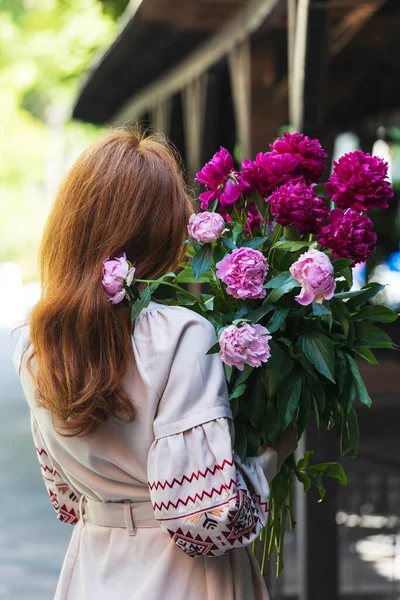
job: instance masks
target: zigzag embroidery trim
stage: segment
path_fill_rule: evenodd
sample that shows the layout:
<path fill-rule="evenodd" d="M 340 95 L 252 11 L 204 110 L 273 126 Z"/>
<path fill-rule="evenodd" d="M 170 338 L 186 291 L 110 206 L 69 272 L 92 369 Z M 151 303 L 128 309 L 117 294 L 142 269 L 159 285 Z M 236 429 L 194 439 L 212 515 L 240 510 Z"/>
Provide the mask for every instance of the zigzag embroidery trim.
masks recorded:
<path fill-rule="evenodd" d="M 221 464 L 216 464 L 211 470 L 208 466 L 204 472 L 200 470 L 191 474 L 190 477 L 184 475 L 181 480 L 174 478 L 172 482 L 170 482 L 167 480 L 163 483 L 160 481 L 156 481 L 152 483 L 148 482 L 150 490 L 156 490 L 160 487 L 164 490 L 167 486 L 171 489 L 175 484 L 182 485 L 184 481 L 190 483 L 195 479 L 198 481 L 200 477 L 205 478 L 209 474 L 214 476 L 217 470 L 222 471 L 226 465 L 233 466 L 234 462 L 232 458 L 232 461 L 224 459 Z"/>
<path fill-rule="evenodd" d="M 176 503 L 169 501 L 166 505 L 163 501 L 160 504 L 156 503 L 153 504 L 153 509 L 156 510 L 157 509 L 161 511 L 162 509 L 169 510 L 171 507 L 177 509 L 180 503 L 181 504 L 186 507 L 190 501 L 195 504 L 196 500 L 202 501 L 206 495 L 210 500 L 214 494 L 221 495 L 224 490 L 230 490 L 232 486 L 236 486 L 236 482 L 233 478 L 228 484 L 221 484 L 219 489 L 213 487 L 210 492 L 204 491 L 200 494 L 196 493 L 193 497 L 189 495 L 185 500 L 178 498 Z"/>
<path fill-rule="evenodd" d="M 48 456 L 48 454 L 45 449 L 40 449 L 36 447 L 36 450 L 39 456 L 43 455 Z"/>

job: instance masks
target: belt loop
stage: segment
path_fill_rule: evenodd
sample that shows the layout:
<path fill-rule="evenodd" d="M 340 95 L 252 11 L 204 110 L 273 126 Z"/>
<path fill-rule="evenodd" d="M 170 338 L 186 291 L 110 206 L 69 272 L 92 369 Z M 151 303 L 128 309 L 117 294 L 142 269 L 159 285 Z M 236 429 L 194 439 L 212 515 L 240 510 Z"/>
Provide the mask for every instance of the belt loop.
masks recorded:
<path fill-rule="evenodd" d="M 136 535 L 136 531 L 135 526 L 133 520 L 131 509 L 131 503 L 129 500 L 125 500 L 124 503 L 124 514 L 126 527 L 128 532 L 129 536 L 134 536 Z"/>
<path fill-rule="evenodd" d="M 79 513 L 79 517 L 82 523 L 82 526 L 84 526 L 85 522 L 84 516 L 85 514 L 85 503 L 86 499 L 85 495 L 82 494 L 79 501 L 78 511 Z"/>

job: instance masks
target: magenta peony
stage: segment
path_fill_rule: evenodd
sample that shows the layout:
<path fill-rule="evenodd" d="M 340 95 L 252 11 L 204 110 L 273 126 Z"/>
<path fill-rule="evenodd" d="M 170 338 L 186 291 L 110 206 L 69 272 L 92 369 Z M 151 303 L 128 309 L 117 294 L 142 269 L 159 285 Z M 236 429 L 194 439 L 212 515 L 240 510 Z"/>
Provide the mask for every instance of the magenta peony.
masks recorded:
<path fill-rule="evenodd" d="M 298 303 L 305 306 L 315 302 L 320 303 L 333 297 L 336 287 L 336 283 L 334 277 L 334 267 L 326 254 L 315 249 L 312 249 L 301 255 L 299 259 L 291 266 L 290 271 L 291 275 L 301 284 L 302 288 L 300 293 L 296 298 Z"/>
<path fill-rule="evenodd" d="M 270 348 L 268 342 L 271 336 L 266 328 L 258 324 L 252 325 L 246 323 L 241 326 L 231 325 L 224 330 L 221 335 L 219 340 L 220 348 L 220 357 L 223 362 L 229 366 L 235 366 L 242 371 L 245 364 L 255 367 L 260 367 L 263 363 L 267 362 L 270 356 Z"/>
<path fill-rule="evenodd" d="M 291 154 L 298 161 L 297 173 L 303 175 L 308 182 L 318 182 L 323 172 L 327 168 L 324 161 L 327 157 L 327 154 L 317 139 L 311 139 L 307 136 L 302 134 L 285 132 L 283 138 L 278 138 L 271 146 L 274 150 L 280 154 Z"/>
<path fill-rule="evenodd" d="M 295 226 L 300 233 L 310 233 L 315 234 L 319 232 L 323 223 L 327 220 L 329 211 L 323 198 L 317 196 L 312 187 L 303 182 L 294 183 L 290 182 L 276 189 L 266 201 L 270 203 L 271 213 L 275 218 L 276 222 L 286 227 Z"/>
<path fill-rule="evenodd" d="M 220 214 L 212 212 L 204 212 L 191 215 L 188 226 L 189 235 L 195 240 L 199 242 L 206 243 L 214 242 L 222 235 L 225 228 L 225 222 L 223 218 Z"/>
<path fill-rule="evenodd" d="M 135 269 L 134 267 L 130 268 L 127 258 L 125 253 L 121 253 L 111 260 L 108 258 L 103 261 L 103 276 L 102 283 L 107 295 L 107 297 L 113 304 L 117 304 L 125 298 L 126 292 L 124 286 L 130 286 L 134 277 Z"/>
<path fill-rule="evenodd" d="M 388 208 L 387 201 L 394 196 L 393 188 L 387 179 L 388 173 L 388 164 L 380 158 L 361 151 L 356 151 L 343 155 L 334 165 L 333 173 L 325 186 L 325 190 L 339 208 L 353 208 L 359 211 L 365 212 L 376 206 L 384 209 Z"/>
<path fill-rule="evenodd" d="M 262 196 L 277 186 L 285 183 L 294 178 L 294 171 L 298 165 L 298 161 L 290 154 L 280 154 L 275 151 L 271 152 L 261 153 L 257 154 L 255 161 L 251 161 L 244 159 L 242 163 L 242 173 L 243 191 L 248 195 L 254 190 L 258 191 Z"/>
<path fill-rule="evenodd" d="M 256 250 L 250 248 L 242 247 L 226 255 L 221 261 L 216 264 L 217 270 L 217 277 L 223 281 L 227 286 L 226 292 L 236 298 L 244 299 L 251 298 L 264 298 L 266 294 L 266 290 L 262 288 L 268 271 L 268 266 L 262 253 Z"/>
<path fill-rule="evenodd" d="M 254 201 L 253 201 L 248 204 L 247 209 L 247 220 L 244 226 L 244 230 L 250 237 L 252 230 L 259 230 L 264 223 L 264 220 L 261 215 Z"/>
<path fill-rule="evenodd" d="M 234 166 L 233 157 L 225 148 L 221 148 L 196 176 L 196 180 L 205 185 L 209 190 L 199 195 L 202 210 L 206 210 L 209 203 L 219 198 L 222 207 L 233 203 L 238 199 L 242 192 L 242 186 L 240 174 L 234 170 Z"/>
<path fill-rule="evenodd" d="M 319 240 L 322 245 L 332 250 L 334 258 L 347 258 L 353 260 L 355 264 L 365 262 L 372 253 L 376 246 L 377 236 L 373 231 L 373 223 L 366 215 L 360 215 L 355 209 L 350 209 L 344 213 L 342 209 L 335 209 L 331 212 L 330 219 L 330 223 L 322 229 L 321 235 Z"/>

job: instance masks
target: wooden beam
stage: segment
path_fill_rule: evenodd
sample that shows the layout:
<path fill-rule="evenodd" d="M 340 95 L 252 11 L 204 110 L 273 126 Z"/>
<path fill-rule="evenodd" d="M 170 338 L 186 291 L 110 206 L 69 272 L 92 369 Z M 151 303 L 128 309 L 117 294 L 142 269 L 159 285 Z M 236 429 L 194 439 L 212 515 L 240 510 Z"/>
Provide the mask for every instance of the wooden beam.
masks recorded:
<path fill-rule="evenodd" d="M 365 24 L 369 21 L 386 2 L 388 0 L 372 0 L 368 3 L 364 3 L 350 10 L 346 16 L 335 26 L 331 29 L 329 37 L 329 53 L 331 57 L 335 56 L 341 52 L 363 28 Z"/>
<path fill-rule="evenodd" d="M 285 3 L 280 0 L 251 0 L 243 9 L 239 10 L 236 16 L 198 49 L 183 60 L 179 65 L 172 69 L 163 76 L 140 92 L 121 110 L 113 120 L 114 125 L 135 119 L 145 111 L 151 109 L 154 104 L 184 89 L 189 82 L 207 71 L 224 56 L 228 54 L 234 47 L 247 38 L 265 22 L 272 19 L 285 10 Z"/>

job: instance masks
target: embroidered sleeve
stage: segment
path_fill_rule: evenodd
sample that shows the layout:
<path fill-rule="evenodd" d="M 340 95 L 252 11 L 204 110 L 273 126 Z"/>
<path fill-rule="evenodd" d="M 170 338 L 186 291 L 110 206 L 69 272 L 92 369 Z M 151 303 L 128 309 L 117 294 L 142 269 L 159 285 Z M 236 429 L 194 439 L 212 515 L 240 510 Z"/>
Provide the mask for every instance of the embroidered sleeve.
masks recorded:
<path fill-rule="evenodd" d="M 217 556 L 239 547 L 249 545 L 259 534 L 266 523 L 269 489 L 264 466 L 257 457 L 242 461 L 232 453 L 232 442 L 228 419 L 222 418 L 177 434 L 156 440 L 151 448 L 148 466 L 150 494 L 156 518 L 164 530 L 181 549 L 190 556 Z"/>
<path fill-rule="evenodd" d="M 61 469 L 52 458 L 47 448 L 35 418 L 31 413 L 31 424 L 33 437 L 37 455 L 43 479 L 51 502 L 56 513 L 58 519 L 63 522 L 74 525 L 79 521 L 79 499 L 78 495 L 65 480 Z"/>

